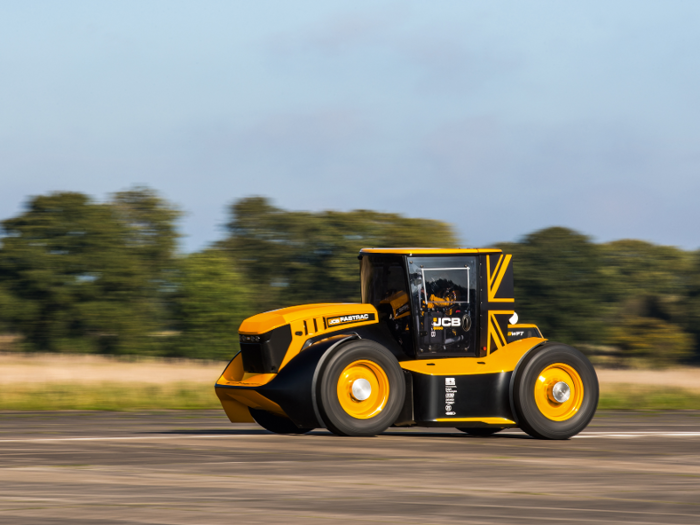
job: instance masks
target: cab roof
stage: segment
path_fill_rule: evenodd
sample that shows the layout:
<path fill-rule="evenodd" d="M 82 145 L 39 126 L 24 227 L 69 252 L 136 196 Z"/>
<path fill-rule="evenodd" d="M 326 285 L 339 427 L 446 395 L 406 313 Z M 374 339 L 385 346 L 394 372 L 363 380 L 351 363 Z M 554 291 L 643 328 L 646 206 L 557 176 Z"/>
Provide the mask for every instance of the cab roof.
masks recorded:
<path fill-rule="evenodd" d="M 386 254 L 409 255 L 448 255 L 471 254 L 503 253 L 501 249 L 492 248 L 472 249 L 452 249 L 430 248 L 364 248 L 360 250 L 360 255 L 367 254 Z"/>

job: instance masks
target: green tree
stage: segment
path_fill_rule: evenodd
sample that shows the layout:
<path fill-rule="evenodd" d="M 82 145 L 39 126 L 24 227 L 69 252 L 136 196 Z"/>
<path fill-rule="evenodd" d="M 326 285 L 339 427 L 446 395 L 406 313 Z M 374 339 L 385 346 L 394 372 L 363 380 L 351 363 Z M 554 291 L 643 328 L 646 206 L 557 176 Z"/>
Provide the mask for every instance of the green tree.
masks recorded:
<path fill-rule="evenodd" d="M 583 343 L 596 343 L 603 340 L 605 326 L 603 322 L 607 310 L 606 297 L 608 282 L 601 266 L 599 248 L 586 236 L 565 228 L 553 227 L 529 234 L 519 243 L 504 244 L 500 246 L 505 252 L 514 254 L 514 271 L 516 308 L 521 322 L 533 322 L 539 325 L 545 337 L 570 344 Z"/>
<path fill-rule="evenodd" d="M 149 330 L 154 331 L 168 323 L 169 308 L 168 303 L 175 271 L 179 234 L 176 224 L 182 213 L 170 203 L 163 199 L 152 189 L 145 187 L 136 187 L 129 190 L 113 194 L 109 203 L 116 219 L 122 226 L 125 233 L 123 241 L 125 249 L 139 259 L 140 268 L 145 278 L 144 286 L 148 289 L 143 290 L 149 312 L 148 318 L 144 320 Z"/>
<path fill-rule="evenodd" d="M 32 198 L 22 215 L 2 222 L 4 235 L 0 258 L 0 284 L 13 299 L 13 310 L 7 317 L 12 329 L 22 333 L 28 349 L 46 351 L 131 353 L 153 351 L 153 338 L 148 336 L 158 326 L 154 323 L 153 272 L 135 238 L 132 225 L 124 219 L 125 213 L 123 209 L 118 212 L 114 205 L 94 203 L 88 196 L 78 193 L 56 193 Z"/>
<path fill-rule="evenodd" d="M 266 198 L 253 197 L 238 201 L 231 206 L 231 219 L 228 225 L 229 237 L 219 245 L 227 250 L 256 291 L 252 301 L 257 311 L 313 302 L 356 302 L 360 300 L 358 253 L 361 248 L 377 246 L 388 247 L 414 246 L 435 247 L 454 247 L 457 243 L 452 227 L 448 224 L 432 220 L 406 218 L 400 215 L 361 210 L 346 212 L 325 211 L 316 213 L 287 211 L 272 206 Z"/>
<path fill-rule="evenodd" d="M 682 313 L 678 317 L 682 319 L 682 324 L 688 332 L 694 335 L 695 339 L 695 351 L 693 359 L 696 363 L 700 362 L 700 251 L 696 251 L 690 255 L 690 267 L 688 280 L 688 284 L 682 306 Z"/>
<path fill-rule="evenodd" d="M 624 316 L 617 321 L 610 332 L 610 342 L 621 349 L 625 364 L 650 365 L 657 367 L 671 366 L 689 358 L 693 348 L 693 339 L 678 326 L 656 318 L 632 316 Z"/>
<path fill-rule="evenodd" d="M 651 364 L 661 366 L 688 359 L 694 345 L 692 336 L 683 332 L 682 325 L 686 323 L 688 310 L 686 305 L 692 273 L 692 254 L 674 247 L 660 246 L 637 240 L 622 240 L 601 245 L 601 263 L 608 278 L 610 300 L 612 304 L 607 322 L 611 329 L 607 344 L 620 347 L 625 355 L 637 360 L 642 358 Z"/>
<path fill-rule="evenodd" d="M 243 277 L 234 269 L 234 265 L 225 252 L 213 249 L 189 255 L 181 260 L 176 281 L 176 291 L 172 298 L 174 311 L 175 327 L 181 333 L 173 339 L 170 354 L 191 358 L 224 359 L 229 358 L 239 350 L 238 329 L 242 321 L 251 314 L 250 307 L 251 292 Z"/>
<path fill-rule="evenodd" d="M 687 294 L 692 270 L 692 254 L 674 247 L 660 246 L 637 240 L 621 240 L 600 245 L 601 257 L 601 265 L 609 283 L 608 295 L 609 300 L 623 304 L 631 299 L 642 296 L 655 298 L 659 310 L 651 315 L 668 320 L 672 317 L 679 315 L 678 309 L 683 297 Z"/>
<path fill-rule="evenodd" d="M 176 226 L 176 221 L 181 217 L 181 212 L 159 196 L 154 190 L 144 187 L 137 187 L 126 191 L 115 193 L 110 202 L 117 220 L 121 222 L 126 233 L 124 240 L 125 245 L 141 258 L 145 269 L 151 274 L 151 279 L 157 283 L 163 281 L 163 273 L 173 269 L 179 236 Z"/>
<path fill-rule="evenodd" d="M 6 289 L 6 287 L 0 284 L 0 334 L 9 331 L 11 328 L 11 320 L 17 308 L 15 298 Z"/>

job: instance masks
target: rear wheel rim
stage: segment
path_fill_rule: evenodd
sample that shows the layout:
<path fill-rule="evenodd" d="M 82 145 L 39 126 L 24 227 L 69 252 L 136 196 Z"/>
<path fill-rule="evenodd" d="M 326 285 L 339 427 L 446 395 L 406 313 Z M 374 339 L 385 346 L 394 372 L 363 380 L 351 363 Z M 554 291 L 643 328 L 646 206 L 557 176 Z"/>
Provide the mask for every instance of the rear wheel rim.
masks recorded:
<path fill-rule="evenodd" d="M 535 401 L 540 412 L 547 418 L 554 421 L 567 421 L 576 415 L 583 405 L 584 393 L 583 382 L 579 374 L 572 366 L 562 363 L 555 363 L 544 368 L 540 373 L 535 383 L 534 390 Z M 568 399 L 562 402 L 557 402 L 556 398 L 561 396 L 553 390 L 557 384 L 564 382 L 569 389 Z M 561 384 L 556 389 L 561 390 Z"/>
<path fill-rule="evenodd" d="M 373 361 L 365 360 L 359 360 L 351 363 L 341 372 L 337 384 L 337 391 L 338 399 L 343 410 L 352 417 L 358 419 L 370 419 L 380 413 L 386 406 L 389 395 L 389 379 L 383 368 Z M 369 393 L 367 393 L 367 384 L 369 384 Z M 363 395 L 356 395 L 361 391 Z M 353 394 L 353 386 L 355 386 L 355 391 Z"/>

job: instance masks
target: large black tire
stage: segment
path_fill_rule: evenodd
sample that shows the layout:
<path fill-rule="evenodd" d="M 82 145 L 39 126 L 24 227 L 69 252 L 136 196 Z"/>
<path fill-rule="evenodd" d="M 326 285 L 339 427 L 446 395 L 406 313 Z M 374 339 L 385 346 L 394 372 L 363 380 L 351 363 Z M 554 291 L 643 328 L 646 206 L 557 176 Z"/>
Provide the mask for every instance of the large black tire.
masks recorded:
<path fill-rule="evenodd" d="M 271 432 L 279 434 L 304 434 L 309 432 L 314 429 L 308 428 L 299 428 L 289 419 L 266 411 L 249 408 L 249 411 L 254 420 L 265 429 Z"/>
<path fill-rule="evenodd" d="M 473 436 L 483 437 L 487 437 L 492 435 L 504 429 L 502 428 L 479 427 L 477 428 L 463 428 L 458 427 L 458 431 L 459 430 Z"/>
<path fill-rule="evenodd" d="M 338 347 L 329 358 L 322 370 L 317 388 L 317 401 L 319 412 L 327 428 L 336 435 L 347 436 L 374 436 L 384 431 L 396 421 L 399 416 L 404 404 L 406 388 L 403 372 L 396 358 L 389 350 L 375 342 L 364 340 L 355 340 Z M 383 384 L 388 383 L 388 388 L 375 387 L 378 398 L 372 397 L 365 401 L 357 401 L 349 395 L 344 395 L 342 404 L 338 391 L 342 391 L 352 383 L 353 371 L 359 370 L 361 374 L 364 367 L 371 371 L 367 375 L 372 381 L 372 374 Z M 355 402 L 358 408 L 351 406 Z"/>
<path fill-rule="evenodd" d="M 598 404 L 599 388 L 597 376 L 593 367 L 587 358 L 579 351 L 569 346 L 558 343 L 546 343 L 527 354 L 516 370 L 512 385 L 513 407 L 520 427 L 531 436 L 542 439 L 567 439 L 579 433 L 587 426 L 594 415 Z M 552 397 L 545 395 L 547 379 L 560 377 L 573 377 L 572 385 L 570 401 L 558 404 Z M 568 370 L 568 376 L 560 370 Z M 537 381 L 542 376 L 546 381 Z M 550 384 L 559 380 L 551 379 Z"/>

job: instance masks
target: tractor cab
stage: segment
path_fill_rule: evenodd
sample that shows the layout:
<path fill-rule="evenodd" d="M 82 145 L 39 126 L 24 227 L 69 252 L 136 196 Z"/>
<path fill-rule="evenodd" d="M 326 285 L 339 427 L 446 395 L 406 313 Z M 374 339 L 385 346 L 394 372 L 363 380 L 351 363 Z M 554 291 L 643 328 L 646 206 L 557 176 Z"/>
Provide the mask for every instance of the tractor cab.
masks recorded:
<path fill-rule="evenodd" d="M 511 257 L 496 250 L 365 249 L 360 252 L 362 303 L 374 305 L 379 313 L 379 322 L 386 324 L 407 355 L 417 358 L 432 357 L 484 356 L 507 344 L 508 321 L 514 316 L 513 280 Z"/>

